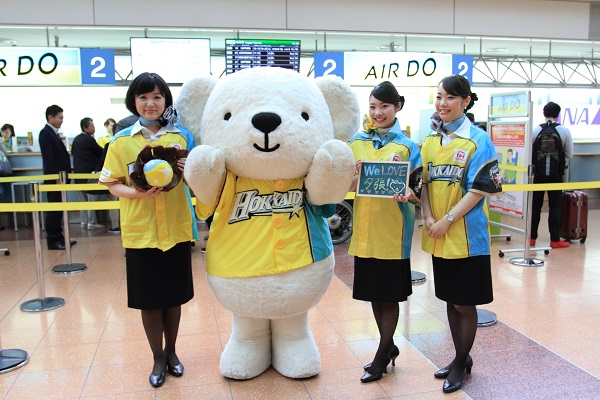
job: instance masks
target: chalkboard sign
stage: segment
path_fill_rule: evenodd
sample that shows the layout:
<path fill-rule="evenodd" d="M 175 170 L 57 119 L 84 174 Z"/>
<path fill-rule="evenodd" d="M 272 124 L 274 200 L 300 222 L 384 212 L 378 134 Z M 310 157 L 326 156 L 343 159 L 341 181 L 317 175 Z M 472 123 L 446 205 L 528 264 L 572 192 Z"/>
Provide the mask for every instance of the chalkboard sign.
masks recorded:
<path fill-rule="evenodd" d="M 393 197 L 395 193 L 406 195 L 408 188 L 408 179 L 410 171 L 410 162 L 384 162 L 362 161 L 359 173 L 359 180 L 356 194 L 360 196 L 385 197 Z"/>

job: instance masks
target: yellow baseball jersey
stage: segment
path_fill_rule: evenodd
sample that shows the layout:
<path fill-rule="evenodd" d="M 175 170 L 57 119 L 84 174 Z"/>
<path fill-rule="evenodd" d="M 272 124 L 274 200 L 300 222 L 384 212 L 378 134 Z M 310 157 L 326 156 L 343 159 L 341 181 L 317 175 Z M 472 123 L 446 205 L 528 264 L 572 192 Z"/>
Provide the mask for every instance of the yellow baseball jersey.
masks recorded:
<path fill-rule="evenodd" d="M 442 134 L 430 134 L 424 142 L 421 151 L 424 165 L 423 182 L 427 184 L 429 200 L 433 216 L 437 221 L 442 218 L 470 191 L 486 195 L 501 192 L 501 181 L 496 154 L 490 138 L 487 133 L 471 125 L 469 138 L 458 136 L 448 144 L 442 147 Z M 488 225 L 486 198 L 484 196 L 464 217 L 454 220 L 447 232 L 442 238 L 434 239 L 428 236 L 425 228 L 422 232 L 422 249 L 426 252 L 442 258 L 454 259 L 490 254 L 490 239 Z"/>
<path fill-rule="evenodd" d="M 306 201 L 303 185 L 304 178 L 281 180 L 260 180 L 238 177 L 227 171 L 223 189 L 216 207 L 206 251 L 207 273 L 212 276 L 227 277 L 239 277 L 260 276 L 281 273 L 305 266 L 328 257 L 334 251 L 326 218 L 332 215 L 336 205 L 314 206 Z M 205 219 L 213 214 L 213 209 L 199 202 L 196 207 L 200 218 Z"/>
<path fill-rule="evenodd" d="M 122 243 L 125 248 L 156 248 L 166 251 L 179 243 L 192 240 L 192 216 L 187 202 L 183 183 L 181 183 L 168 192 L 162 192 L 155 196 L 135 199 L 119 198 L 120 206 L 121 229 Z M 131 128 L 115 136 L 108 150 L 104 165 L 100 175 L 99 182 L 108 185 L 119 182 L 131 187 L 130 174 L 133 170 L 135 162 L 140 151 L 146 146 L 176 147 L 182 149 L 187 149 L 187 139 L 179 132 L 168 132 L 162 135 L 154 142 L 149 141 L 140 133 L 130 135 Z"/>
<path fill-rule="evenodd" d="M 349 254 L 364 258 L 393 259 L 406 259 L 410 257 L 415 218 L 415 212 L 414 205 L 410 203 L 399 203 L 390 198 L 356 196 L 353 205 L 353 232 L 349 249 Z M 419 150 L 414 142 L 402 134 L 398 120 L 386 135 L 388 139 L 385 144 L 376 143 L 380 140 L 376 135 L 372 135 L 362 132 L 356 135 L 350 140 L 349 144 L 354 154 L 355 161 L 361 160 L 368 161 L 409 161 L 411 169 L 409 180 L 409 186 L 419 197 L 421 189 L 422 169 L 421 156 Z"/>
<path fill-rule="evenodd" d="M 105 147 L 105 145 L 111 141 L 112 137 L 111 135 L 105 135 L 105 136 L 98 138 L 97 141 L 98 145 L 103 148 Z"/>

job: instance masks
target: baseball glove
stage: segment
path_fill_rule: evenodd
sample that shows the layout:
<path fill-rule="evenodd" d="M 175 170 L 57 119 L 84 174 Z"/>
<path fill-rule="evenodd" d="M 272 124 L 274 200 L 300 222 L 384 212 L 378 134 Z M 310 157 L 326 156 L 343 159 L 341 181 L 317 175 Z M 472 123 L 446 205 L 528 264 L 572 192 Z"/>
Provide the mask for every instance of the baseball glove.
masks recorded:
<path fill-rule="evenodd" d="M 167 161 L 173 170 L 173 177 L 171 181 L 167 186 L 163 187 L 163 191 L 166 192 L 174 188 L 181 181 L 183 174 L 179 169 L 177 165 L 177 160 L 186 157 L 189 151 L 184 149 L 177 149 L 173 147 L 154 146 L 146 146 L 139 153 L 135 163 L 134 170 L 130 175 L 130 179 L 133 186 L 142 190 L 148 190 L 152 188 L 152 186 L 148 184 L 144 172 L 144 165 L 151 160 L 156 159 L 161 159 Z"/>

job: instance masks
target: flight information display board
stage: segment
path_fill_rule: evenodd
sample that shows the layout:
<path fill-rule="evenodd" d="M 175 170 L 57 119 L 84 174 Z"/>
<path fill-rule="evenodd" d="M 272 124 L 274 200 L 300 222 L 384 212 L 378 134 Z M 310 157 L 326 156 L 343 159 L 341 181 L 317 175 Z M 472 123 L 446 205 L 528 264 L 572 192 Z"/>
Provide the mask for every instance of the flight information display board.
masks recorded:
<path fill-rule="evenodd" d="M 278 40 L 256 39 L 226 39 L 225 44 L 226 66 L 226 73 L 230 74 L 242 69 L 262 66 L 269 67 L 279 67 L 291 69 L 299 72 L 300 60 L 300 40 Z"/>

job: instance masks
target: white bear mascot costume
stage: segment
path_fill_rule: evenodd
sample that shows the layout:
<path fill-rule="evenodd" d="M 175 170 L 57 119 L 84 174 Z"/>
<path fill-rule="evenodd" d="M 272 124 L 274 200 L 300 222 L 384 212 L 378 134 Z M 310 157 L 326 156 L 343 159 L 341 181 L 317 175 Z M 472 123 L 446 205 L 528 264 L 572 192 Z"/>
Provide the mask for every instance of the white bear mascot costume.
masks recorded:
<path fill-rule="evenodd" d="M 214 214 L 206 255 L 208 281 L 219 302 L 233 313 L 232 334 L 221 356 L 220 371 L 224 376 L 236 379 L 249 379 L 259 375 L 272 365 L 282 375 L 293 378 L 302 378 L 319 374 L 321 366 L 319 352 L 309 327 L 307 313 L 323 296 L 333 275 L 334 257 L 327 220 L 348 192 L 354 173 L 354 157 L 346 142 L 359 128 L 359 108 L 356 95 L 342 79 L 333 77 L 310 79 L 290 70 L 264 67 L 243 70 L 218 80 L 211 77 L 193 78 L 183 86 L 175 105 L 181 114 L 181 123 L 194 134 L 199 145 L 188 156 L 184 172 L 185 178 L 198 200 L 197 213 L 203 219 Z"/>

